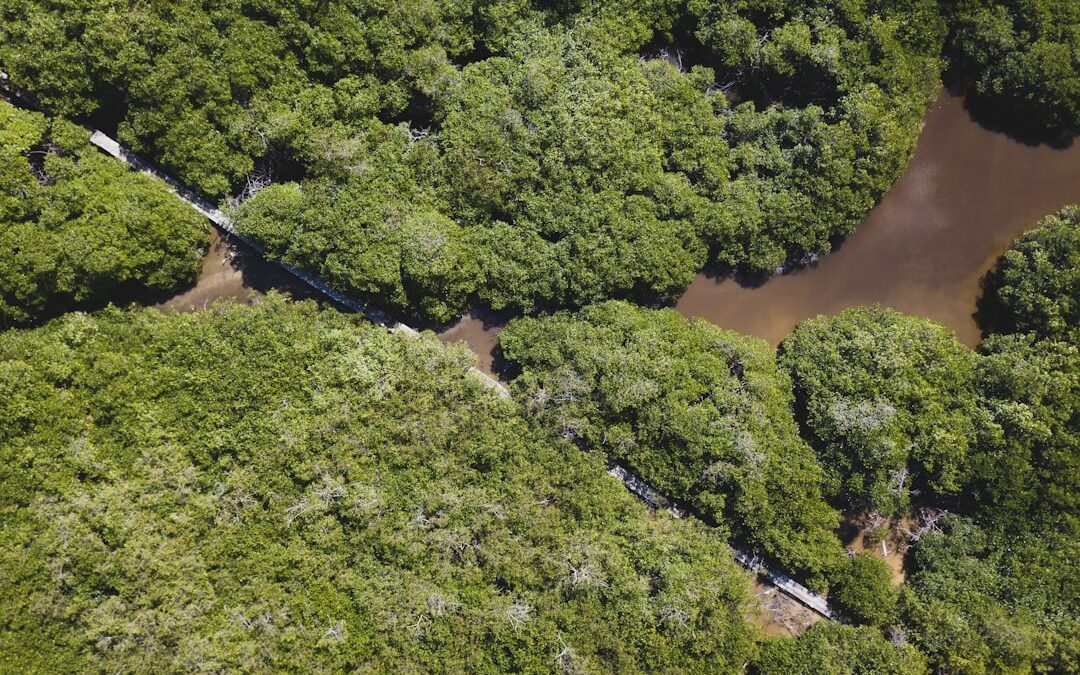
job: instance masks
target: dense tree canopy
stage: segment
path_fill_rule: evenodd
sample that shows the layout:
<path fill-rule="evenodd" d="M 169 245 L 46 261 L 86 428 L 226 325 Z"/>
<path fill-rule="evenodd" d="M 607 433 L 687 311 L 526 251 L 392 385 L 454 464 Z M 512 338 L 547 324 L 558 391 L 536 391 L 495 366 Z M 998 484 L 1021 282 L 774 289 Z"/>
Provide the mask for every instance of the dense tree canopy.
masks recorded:
<path fill-rule="evenodd" d="M 377 124 L 356 151 L 364 169 L 346 178 L 332 174 L 301 186 L 294 183 L 272 185 L 241 205 L 236 214 L 241 229 L 291 265 L 314 270 L 346 293 L 375 299 L 380 305 L 406 311 L 418 311 L 434 321 L 446 321 L 458 315 L 482 278 L 477 261 L 478 249 L 466 230 L 445 215 L 445 200 L 415 178 L 426 173 L 438 152 L 428 140 L 412 140 L 405 129 Z"/>
<path fill-rule="evenodd" d="M 1022 235 L 1001 258 L 996 269 L 989 275 L 984 302 L 990 331 L 1003 333 L 1023 332 L 1054 340 L 1064 340 L 1080 346 L 1080 206 L 1074 205 L 1042 220 L 1039 226 Z"/>
<path fill-rule="evenodd" d="M 701 199 L 680 168 L 699 172 L 701 180 L 718 186 L 727 180 L 728 164 L 722 121 L 717 114 L 724 97 L 706 94 L 713 74 L 700 70 L 688 77 L 660 59 L 641 65 L 628 56 L 604 52 L 585 29 L 558 33 L 536 29 L 521 34 L 506 57 L 488 59 L 464 68 L 460 84 L 447 98 L 441 134 L 447 186 L 461 220 L 478 226 L 489 284 L 480 294 L 497 308 L 510 304 L 527 308 L 540 301 L 558 305 L 581 304 L 610 297 L 627 297 L 637 290 L 672 297 L 683 290 L 706 259 L 707 250 L 699 232 L 709 203 Z M 680 155 L 670 158 L 667 151 L 681 145 Z"/>
<path fill-rule="evenodd" d="M 552 431 L 624 462 L 661 492 L 688 502 L 704 515 L 774 557 L 791 570 L 809 575 L 815 585 L 843 559 L 839 543 L 833 532 L 838 518 L 821 497 L 822 472 L 811 449 L 800 440 L 791 413 L 790 382 L 774 363 L 772 349 L 763 341 L 726 331 L 702 321 L 688 321 L 671 310 L 645 310 L 617 301 L 584 308 L 580 313 L 512 321 L 499 337 L 506 361 L 524 372 L 513 382 L 517 394 Z"/>
<path fill-rule="evenodd" d="M 912 542 L 908 581 L 898 601 L 881 564 L 860 553 L 834 574 L 831 603 L 850 616 L 872 624 L 900 623 L 892 632 L 907 636 L 943 673 L 1074 672 L 1080 665 L 1080 588 L 1076 572 L 1080 538 L 1080 357 L 1076 345 L 1040 339 L 1044 335 L 1074 336 L 1076 316 L 1056 314 L 1051 300 L 1016 302 L 1015 306 L 1040 308 L 1016 313 L 1026 318 L 1011 324 L 1026 332 L 988 336 L 976 354 L 965 350 L 939 325 L 879 308 L 856 309 L 803 323 L 782 344 L 780 362 L 793 374 L 798 414 L 843 502 L 850 507 L 907 510 L 907 482 L 922 491 L 921 502 L 940 505 L 947 492 L 962 495 L 947 502 L 959 512 L 939 518 L 941 527 L 909 526 L 920 534 Z M 1051 256 L 1029 242 L 1019 244 L 1003 263 L 1010 286 L 1025 291 L 1005 291 L 1002 298 L 1065 296 L 1049 278 L 1068 274 L 1066 263 L 1077 250 L 1076 242 L 1051 229 L 1030 235 L 1036 241 L 1052 238 Z M 810 663 L 818 654 L 799 652 L 802 641 L 767 645 L 760 659 L 789 658 L 781 664 Z"/>
<path fill-rule="evenodd" d="M 1028 672 L 1066 673 L 1080 669 L 1080 584 L 1077 580 L 1076 561 L 1080 551 L 1080 533 L 1073 513 L 1070 526 L 1053 530 L 1021 531 L 996 527 L 983 528 L 960 516 L 950 518 L 942 532 L 932 533 L 916 547 L 913 560 L 914 573 L 909 581 L 910 592 L 905 594 L 904 615 L 913 641 L 949 673 Z"/>
<path fill-rule="evenodd" d="M 935 660 L 955 672 L 999 672 L 1008 671 L 1071 672 L 1080 668 L 1080 590 L 1075 563 L 1080 556 L 1080 353 L 1075 345 L 1037 340 L 1033 334 L 994 335 L 983 342 L 976 372 L 980 417 L 978 441 L 972 456 L 972 478 L 965 492 L 973 499 L 968 515 L 949 518 L 943 532 L 933 533 L 916 547 L 910 584 L 913 593 L 905 596 L 905 617 L 917 642 Z"/>
<path fill-rule="evenodd" d="M 0 6 L 0 64 L 56 110 L 118 125 L 120 138 L 210 196 L 250 196 L 270 178 L 285 182 L 256 196 L 238 215 L 238 225 L 290 263 L 318 271 L 343 289 L 442 322 L 478 299 L 496 307 L 573 306 L 608 298 L 671 298 L 709 261 L 760 274 L 825 249 L 849 232 L 900 174 L 917 136 L 920 118 L 936 89 L 945 24 L 930 0 L 779 3 L 769 0 L 739 2 L 569 3 L 481 0 L 408 2 L 408 7 L 362 0 L 311 3 L 122 1 L 51 3 L 17 0 Z"/>
<path fill-rule="evenodd" d="M 975 105 L 1016 129 L 1066 134 L 1080 129 L 1080 4 L 1072 0 L 559 0 L 227 0 L 0 0 L 0 65 L 57 119 L 0 103 L 0 327 L 22 326 L 70 309 L 171 290 L 194 279 L 208 226 L 160 185 L 94 150 L 71 118 L 101 126 L 228 208 L 240 229 L 285 263 L 313 271 L 343 291 L 430 322 L 447 322 L 475 303 L 531 315 L 512 321 L 499 338 L 515 397 L 504 400 L 467 374 L 470 356 L 425 336 L 413 342 L 332 311 L 270 295 L 259 307 L 220 306 L 192 316 L 110 308 L 0 335 L 0 671 L 326 671 L 898 673 L 1080 672 L 1080 207 L 1068 207 L 1016 241 L 987 281 L 982 345 L 971 352 L 941 325 L 874 306 L 802 322 L 780 348 L 666 311 L 639 308 L 675 298 L 704 266 L 761 276 L 832 248 L 904 171 L 946 54 Z M 745 622 L 751 595 L 722 538 L 732 537 L 823 591 L 846 622 L 821 622 L 796 639 L 764 639 Z M 841 515 L 860 516 L 893 515 L 911 550 L 900 589 L 877 557 L 844 553 L 835 532 Z M 619 461 L 716 527 L 647 510 L 604 472 L 606 460 Z"/>
<path fill-rule="evenodd" d="M 1065 518 L 1080 517 L 1080 353 L 1077 346 L 1038 340 L 1029 335 L 990 336 L 981 346 L 984 355 L 978 362 L 977 383 L 980 394 L 979 406 L 982 413 L 977 454 L 973 458 L 972 484 L 982 521 L 1002 526 L 1044 529 L 1056 527 Z"/>
<path fill-rule="evenodd" d="M 80 0 L 58 3 L 35 0 L 11 0 L 0 5 L 0 62 L 16 81 L 29 88 L 59 114 L 96 115 L 119 125 L 121 139 L 176 171 L 188 184 L 212 196 L 222 196 L 252 171 L 269 150 L 288 150 L 292 160 L 308 161 L 342 152 L 337 142 L 349 139 L 343 128 L 355 120 L 404 118 L 426 78 L 437 78 L 450 58 L 485 50 L 483 31 L 496 28 L 515 14 L 522 2 L 412 0 L 406 4 L 361 0 L 287 2 L 264 0 L 151 2 L 147 0 Z"/>
<path fill-rule="evenodd" d="M 929 672 L 925 657 L 910 644 L 895 645 L 874 628 L 849 626 L 831 622 L 820 622 L 811 627 L 796 640 L 785 638 L 776 638 L 763 643 L 758 659 L 752 664 L 752 671 L 760 675 L 923 675 Z"/>
<path fill-rule="evenodd" d="M 159 292 L 173 290 L 195 279 L 207 240 L 209 223 L 170 194 L 166 186 L 149 177 L 129 171 L 125 165 L 98 152 L 89 142 L 87 133 L 76 125 L 18 109 L 0 99 L 0 326 L 24 324 L 72 305 L 103 301 L 143 290 Z"/>
<path fill-rule="evenodd" d="M 825 468 L 831 494 L 848 508 L 871 508 L 892 514 L 907 510 L 911 489 L 937 494 L 958 492 L 966 475 L 975 404 L 973 381 L 974 355 L 956 340 L 955 334 L 938 324 L 879 307 L 849 309 L 833 317 L 820 317 L 800 323 L 781 345 L 780 363 L 792 376 L 800 419 Z"/>
<path fill-rule="evenodd" d="M 1080 4 L 1072 0 L 949 0 L 945 3 L 954 24 L 949 46 L 959 75 L 970 87 L 984 109 L 1013 127 L 1023 130 L 1076 131 L 1080 126 Z"/>
<path fill-rule="evenodd" d="M 746 577 L 735 569 L 728 547 L 698 524 L 647 511 L 604 471 L 603 459 L 534 432 L 516 406 L 466 374 L 467 355 L 426 338 L 413 342 L 308 303 L 290 305 L 272 296 L 259 307 L 223 306 L 193 315 L 108 310 L 94 317 L 76 312 L 36 330 L 0 334 L 0 613 L 0 670 L 218 671 L 222 670 L 435 671 L 737 671 L 753 654 L 752 630 L 742 618 L 749 598 Z"/>
<path fill-rule="evenodd" d="M 891 572 L 881 560 L 865 552 L 850 557 L 840 568 L 835 575 L 829 598 L 831 606 L 844 616 L 855 621 L 876 626 L 887 625 L 895 619 L 897 600 L 897 592 L 891 585 Z"/>

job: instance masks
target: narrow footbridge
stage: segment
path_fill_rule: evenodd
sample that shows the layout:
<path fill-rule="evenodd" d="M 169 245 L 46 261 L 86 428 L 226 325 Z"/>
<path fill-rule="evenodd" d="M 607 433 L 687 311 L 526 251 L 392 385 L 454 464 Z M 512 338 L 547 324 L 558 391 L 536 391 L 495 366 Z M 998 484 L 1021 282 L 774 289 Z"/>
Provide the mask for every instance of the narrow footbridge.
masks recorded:
<path fill-rule="evenodd" d="M 767 580 L 785 594 L 826 618 L 835 619 L 836 617 L 825 598 L 814 593 L 785 574 L 768 566 L 765 560 L 757 555 L 751 554 L 733 547 L 734 557 L 737 561 L 752 572 Z M 687 510 L 664 496 L 623 465 L 615 462 L 610 462 L 608 473 L 619 480 L 633 493 L 650 506 L 656 509 L 666 509 L 677 517 L 685 517 Z"/>
<path fill-rule="evenodd" d="M 178 197 L 208 219 L 221 230 L 254 251 L 260 256 L 272 262 L 345 309 L 361 314 L 366 318 L 395 332 L 403 332 L 410 335 L 418 335 L 417 331 L 405 324 L 394 320 L 381 310 L 365 303 L 361 303 L 334 289 L 323 279 L 271 257 L 253 240 L 241 234 L 235 227 L 230 217 L 207 200 L 201 197 L 172 177 L 135 154 L 101 131 L 91 128 L 90 142 L 106 153 L 120 160 L 139 172 L 158 178 L 167 184 Z"/>
<path fill-rule="evenodd" d="M 414 337 L 419 335 L 418 331 L 404 323 L 396 320 L 379 308 L 353 299 L 335 289 L 323 279 L 308 272 L 289 265 L 268 255 L 257 243 L 238 232 L 228 215 L 163 171 L 140 157 L 101 131 L 88 126 L 92 144 L 138 171 L 161 180 L 169 186 L 176 196 L 208 219 L 221 230 L 242 243 L 265 259 L 277 265 L 341 307 L 356 313 L 395 332 Z M 835 618 L 824 597 L 816 595 L 786 575 L 770 568 L 757 556 L 734 549 L 735 560 L 767 580 L 783 592 L 826 618 Z M 668 509 L 678 517 L 684 517 L 687 512 L 662 495 L 626 468 L 618 464 L 611 463 L 608 473 L 622 481 L 629 490 L 655 509 Z M 0 90 L 37 108 L 33 95 L 23 91 L 10 82 L 6 73 L 0 70 Z M 503 383 L 474 367 L 470 373 L 504 397 L 509 397 L 509 391 Z"/>
<path fill-rule="evenodd" d="M 393 332 L 406 334 L 411 337 L 419 337 L 419 332 L 405 323 L 398 321 L 382 310 L 367 303 L 361 303 L 335 289 L 323 279 L 308 272 L 285 263 L 268 255 L 259 244 L 239 232 L 228 215 L 169 175 L 138 156 L 99 130 L 91 129 L 91 143 L 110 155 L 124 162 L 139 172 L 153 176 L 165 182 L 179 198 L 207 218 L 221 230 L 244 244 L 265 259 L 277 265 L 341 307 L 361 315 L 373 322 L 384 326 Z M 474 367 L 469 370 L 473 375 L 505 397 L 510 396 L 507 388 L 493 377 Z"/>
<path fill-rule="evenodd" d="M 359 302 L 336 290 L 321 278 L 268 256 L 258 244 L 238 232 L 228 215 L 172 177 L 125 148 L 116 141 L 98 130 L 92 130 L 91 142 L 106 153 L 121 160 L 140 172 L 156 177 L 168 184 L 177 196 L 207 218 L 223 231 L 240 241 L 266 259 L 273 262 L 337 304 L 393 331 L 414 337 L 419 335 L 418 331 L 404 323 L 395 320 L 383 311 L 368 304 Z M 767 580 L 784 593 L 816 612 L 831 619 L 834 615 L 826 600 L 784 574 L 771 568 L 759 557 L 734 548 L 734 558 L 746 568 Z M 654 508 L 669 509 L 680 518 L 686 515 L 686 510 L 680 508 L 627 469 L 617 464 L 612 464 L 609 473 L 622 481 L 629 490 Z M 505 398 L 510 392 L 501 382 L 474 367 L 470 372 Z"/>
<path fill-rule="evenodd" d="M 259 244 L 238 232 L 228 215 L 168 174 L 140 157 L 101 131 L 87 126 L 91 133 L 90 142 L 101 150 L 125 163 L 137 171 L 154 177 L 166 183 L 177 197 L 196 210 L 229 236 L 241 242 L 260 256 L 278 266 L 342 308 L 360 314 L 370 321 L 381 325 L 396 333 L 402 333 L 412 337 L 419 337 L 419 332 L 406 324 L 395 319 L 379 308 L 353 299 L 333 288 L 329 283 L 315 275 L 287 264 L 267 254 Z M 14 85 L 5 72 L 0 71 L 0 91 L 35 108 L 41 108 L 34 96 Z M 505 398 L 509 396 L 507 388 L 499 381 L 474 367 L 470 372 Z"/>

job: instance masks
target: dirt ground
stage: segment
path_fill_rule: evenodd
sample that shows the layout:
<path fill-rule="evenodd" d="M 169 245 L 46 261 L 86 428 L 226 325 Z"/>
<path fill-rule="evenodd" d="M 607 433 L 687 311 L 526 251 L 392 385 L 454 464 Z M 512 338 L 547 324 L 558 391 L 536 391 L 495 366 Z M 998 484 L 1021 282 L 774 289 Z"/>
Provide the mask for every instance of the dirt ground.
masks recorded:
<path fill-rule="evenodd" d="M 892 574 L 892 584 L 898 586 L 906 580 L 906 573 L 904 568 L 908 541 L 906 531 L 913 530 L 916 522 L 915 516 L 909 514 L 901 518 L 886 519 L 881 526 L 888 529 L 888 534 L 881 542 L 873 543 L 870 538 L 870 532 L 864 531 L 870 514 L 863 514 L 859 516 L 846 518 L 841 525 L 840 536 L 847 550 L 868 553 L 885 562 Z"/>
<path fill-rule="evenodd" d="M 804 606 L 786 595 L 774 586 L 756 580 L 751 587 L 760 609 L 747 618 L 761 629 L 766 636 L 797 636 L 818 621 L 823 620 L 822 616 Z"/>

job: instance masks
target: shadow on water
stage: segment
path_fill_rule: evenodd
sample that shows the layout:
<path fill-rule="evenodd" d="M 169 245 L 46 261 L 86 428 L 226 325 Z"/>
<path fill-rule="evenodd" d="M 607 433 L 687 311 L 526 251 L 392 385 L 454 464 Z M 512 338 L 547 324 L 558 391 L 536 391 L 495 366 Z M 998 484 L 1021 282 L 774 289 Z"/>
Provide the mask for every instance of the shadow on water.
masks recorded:
<path fill-rule="evenodd" d="M 944 89 L 924 118 L 924 129 L 905 173 L 849 237 L 813 265 L 754 285 L 734 277 L 724 279 L 713 270 L 701 273 L 675 305 L 685 315 L 703 318 L 724 327 L 779 343 L 801 319 L 836 313 L 849 307 L 876 303 L 940 322 L 954 330 L 963 343 L 974 346 L 981 337 L 979 321 L 990 316 L 985 310 L 974 315 L 986 275 L 1016 236 L 1069 203 L 1080 201 L 1080 144 L 1030 144 L 998 132 L 969 113 L 962 98 Z"/>
<path fill-rule="evenodd" d="M 1031 147 L 1044 146 L 1059 150 L 1068 150 L 1074 143 L 1077 130 L 1050 129 L 1029 123 L 1030 117 L 1018 116 L 1007 107 L 992 99 L 978 96 L 971 86 L 962 82 L 963 76 L 950 72 L 945 72 L 944 87 L 949 95 L 964 99 L 964 108 L 971 117 L 972 121 L 987 131 L 1005 136 L 1018 143 Z"/>
<path fill-rule="evenodd" d="M 513 378 L 516 374 L 509 371 L 498 342 L 498 336 L 502 329 L 517 314 L 511 310 L 496 311 L 484 306 L 471 311 L 438 333 L 438 338 L 445 343 L 463 342 L 477 355 L 477 368 L 490 375 L 497 376 L 506 381 Z"/>
<path fill-rule="evenodd" d="M 699 276 L 719 284 L 729 281 L 744 289 L 755 289 L 778 277 L 787 277 L 797 275 L 816 268 L 821 260 L 828 253 L 812 253 L 805 256 L 801 259 L 790 259 L 774 271 L 763 271 L 747 270 L 711 263 L 699 272 Z M 830 243 L 830 253 L 834 253 L 841 248 L 844 240 L 838 239 Z M 656 303 L 657 306 L 672 306 L 674 302 Z"/>
<path fill-rule="evenodd" d="M 983 338 L 992 333 L 1010 333 L 1015 331 L 1015 327 L 1011 325 L 1010 314 L 1000 300 L 996 292 L 1001 284 L 1000 268 L 997 264 L 980 279 L 980 291 L 972 318 L 979 327 Z"/>
<path fill-rule="evenodd" d="M 248 303 L 255 302 L 272 289 L 283 291 L 295 299 L 320 298 L 313 289 L 302 283 L 280 268 L 264 259 L 239 241 L 215 231 L 213 235 L 197 281 L 189 287 L 167 297 L 143 298 L 143 304 L 150 304 L 165 310 L 187 312 L 205 309 L 218 300 L 229 300 Z"/>

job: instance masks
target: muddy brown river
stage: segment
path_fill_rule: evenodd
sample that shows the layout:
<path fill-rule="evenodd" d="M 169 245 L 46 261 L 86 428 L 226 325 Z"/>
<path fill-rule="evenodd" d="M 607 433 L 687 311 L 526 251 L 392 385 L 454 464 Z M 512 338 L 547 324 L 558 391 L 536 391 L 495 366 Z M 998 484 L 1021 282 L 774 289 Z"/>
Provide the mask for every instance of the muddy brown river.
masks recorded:
<path fill-rule="evenodd" d="M 799 321 L 822 314 L 833 314 L 852 306 L 879 303 L 904 312 L 933 319 L 950 327 L 966 345 L 974 346 L 981 336 L 973 316 L 982 278 L 1013 239 L 1044 216 L 1080 199 L 1080 143 L 1064 148 L 1027 144 L 978 124 L 965 110 L 962 98 L 943 90 L 924 118 L 924 128 L 905 174 L 848 239 L 814 266 L 778 276 L 757 287 L 744 287 L 733 280 L 699 274 L 674 307 L 685 316 L 701 317 L 723 327 L 761 337 L 776 345 Z M 465 340 L 478 355 L 481 368 L 490 370 L 499 325 L 469 315 L 439 336 L 445 341 Z"/>
<path fill-rule="evenodd" d="M 981 337 L 973 315 L 982 278 L 1013 239 L 1044 216 L 1080 199 L 1080 143 L 1063 148 L 1025 143 L 978 124 L 966 111 L 961 98 L 943 90 L 924 118 L 924 128 L 905 174 L 847 240 L 813 266 L 775 277 L 756 287 L 743 286 L 731 279 L 699 274 L 674 307 L 685 316 L 704 318 L 723 327 L 762 337 L 775 345 L 802 319 L 875 302 L 941 322 L 954 330 L 964 343 L 973 347 Z M 312 295 L 287 274 L 236 247 L 227 245 L 215 236 L 197 284 L 162 305 L 184 311 L 200 309 L 220 297 L 253 302 L 268 288 L 284 288 L 301 297 Z M 479 366 L 489 373 L 502 321 L 469 314 L 438 336 L 445 342 L 465 341 L 478 356 Z"/>
<path fill-rule="evenodd" d="M 203 259 L 200 273 L 195 284 L 155 306 L 161 309 L 187 312 L 205 309 L 218 300 L 232 300 L 244 303 L 256 302 L 271 288 L 287 292 L 294 298 L 314 297 L 314 293 L 287 273 L 236 242 L 227 241 L 214 229 L 207 253 Z"/>

